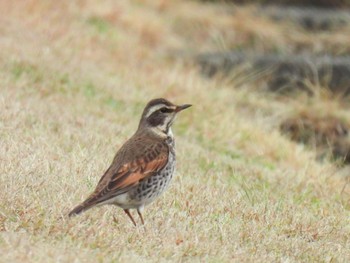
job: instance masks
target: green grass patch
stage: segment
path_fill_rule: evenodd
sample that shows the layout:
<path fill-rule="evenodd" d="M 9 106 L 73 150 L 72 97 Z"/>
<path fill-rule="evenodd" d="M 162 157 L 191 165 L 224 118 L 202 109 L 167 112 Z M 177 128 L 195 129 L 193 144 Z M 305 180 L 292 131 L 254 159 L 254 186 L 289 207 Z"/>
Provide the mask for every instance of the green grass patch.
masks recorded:
<path fill-rule="evenodd" d="M 14 80 L 17 81 L 23 78 L 28 78 L 33 83 L 39 83 L 43 80 L 44 76 L 43 72 L 40 69 L 40 68 L 35 65 L 29 64 L 31 63 L 24 62 L 20 61 L 22 62 L 14 62 L 10 67 L 11 74 Z"/>
<path fill-rule="evenodd" d="M 112 28 L 112 25 L 106 20 L 100 17 L 95 16 L 91 16 L 93 17 L 88 18 L 86 22 L 90 26 L 97 32 L 101 34 L 105 34 L 109 32 Z"/>

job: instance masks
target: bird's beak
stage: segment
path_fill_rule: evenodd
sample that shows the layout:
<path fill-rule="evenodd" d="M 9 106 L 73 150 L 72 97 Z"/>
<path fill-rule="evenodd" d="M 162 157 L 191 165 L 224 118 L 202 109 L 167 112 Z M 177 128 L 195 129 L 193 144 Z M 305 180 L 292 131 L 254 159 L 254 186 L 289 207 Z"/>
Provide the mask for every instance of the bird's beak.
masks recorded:
<path fill-rule="evenodd" d="M 175 110 L 176 113 L 188 108 L 192 106 L 191 104 L 185 104 L 183 105 L 177 106 Z"/>

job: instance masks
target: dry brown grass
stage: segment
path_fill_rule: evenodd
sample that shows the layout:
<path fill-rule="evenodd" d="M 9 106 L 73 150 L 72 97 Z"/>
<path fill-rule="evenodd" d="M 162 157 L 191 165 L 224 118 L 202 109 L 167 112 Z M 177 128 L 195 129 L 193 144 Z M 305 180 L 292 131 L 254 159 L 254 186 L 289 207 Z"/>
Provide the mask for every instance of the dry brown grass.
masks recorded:
<path fill-rule="evenodd" d="M 175 49 L 194 50 L 207 50 L 220 46 L 216 40 L 233 25 L 243 23 L 241 16 L 237 21 L 218 7 L 185 1 L 59 1 L 29 0 L 29 1 L 0 1 L 0 139 L 0 253 L 2 262 L 102 262 L 179 261 L 224 262 L 311 261 L 344 262 L 350 259 L 349 191 L 346 181 L 332 164 L 315 162 L 315 153 L 288 141 L 274 128 L 281 114 L 292 111 L 293 107 L 278 98 L 260 94 L 244 88 L 237 90 L 221 82 L 202 80 L 195 67 L 166 56 Z M 169 191 L 145 211 L 146 230 L 141 226 L 134 228 L 119 208 L 109 207 L 97 208 L 70 220 L 66 219 L 66 213 L 92 190 L 117 149 L 135 129 L 143 106 L 149 99 L 162 96 L 181 103 L 194 103 L 193 109 L 180 117 L 174 127 L 176 134 L 179 160 L 177 175 Z M 230 34 L 239 41 L 244 34 L 237 26 Z M 256 28 L 245 34 L 259 36 Z M 223 43 L 228 42 L 231 35 L 223 37 Z M 253 21 L 247 12 L 247 19 Z"/>

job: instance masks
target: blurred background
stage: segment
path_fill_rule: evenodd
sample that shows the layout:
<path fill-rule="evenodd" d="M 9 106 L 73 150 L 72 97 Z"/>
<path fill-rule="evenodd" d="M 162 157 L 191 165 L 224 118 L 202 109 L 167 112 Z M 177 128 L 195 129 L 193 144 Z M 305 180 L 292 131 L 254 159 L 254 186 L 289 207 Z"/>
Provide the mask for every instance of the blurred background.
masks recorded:
<path fill-rule="evenodd" d="M 303 143 L 313 147 L 321 160 L 326 154 L 347 164 L 350 160 L 349 156 L 350 146 L 348 138 L 349 120 L 346 112 L 341 116 L 341 110 L 348 110 L 347 101 L 350 90 L 349 37 L 349 24 L 350 20 L 349 1 L 269 1 L 226 1 L 234 4 L 227 6 L 227 10 L 235 24 L 229 29 L 223 30 L 217 35 L 218 47 L 212 52 L 205 52 L 197 58 L 204 76 L 217 77 L 230 81 L 235 88 L 251 83 L 257 90 L 278 93 L 276 99 L 280 101 L 294 99 L 295 111 L 288 116 L 282 117 L 280 127 L 281 133 L 286 134 L 291 140 Z M 222 1 L 205 1 L 224 5 Z"/>

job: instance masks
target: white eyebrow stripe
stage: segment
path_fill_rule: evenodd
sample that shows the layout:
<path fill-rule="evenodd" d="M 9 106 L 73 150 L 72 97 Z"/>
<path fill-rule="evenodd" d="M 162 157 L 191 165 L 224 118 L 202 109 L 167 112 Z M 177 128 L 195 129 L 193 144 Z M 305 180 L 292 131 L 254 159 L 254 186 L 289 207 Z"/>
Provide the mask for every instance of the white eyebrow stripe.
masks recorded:
<path fill-rule="evenodd" d="M 156 105 L 150 108 L 146 115 L 146 117 L 148 117 L 156 111 L 164 107 L 167 107 L 163 104 L 159 104 L 161 105 Z"/>
<path fill-rule="evenodd" d="M 164 107 L 166 108 L 175 110 L 176 108 L 176 106 L 168 106 L 164 104 L 159 104 L 161 105 L 156 105 L 150 108 L 146 115 L 146 117 L 148 117 L 156 111 Z"/>

